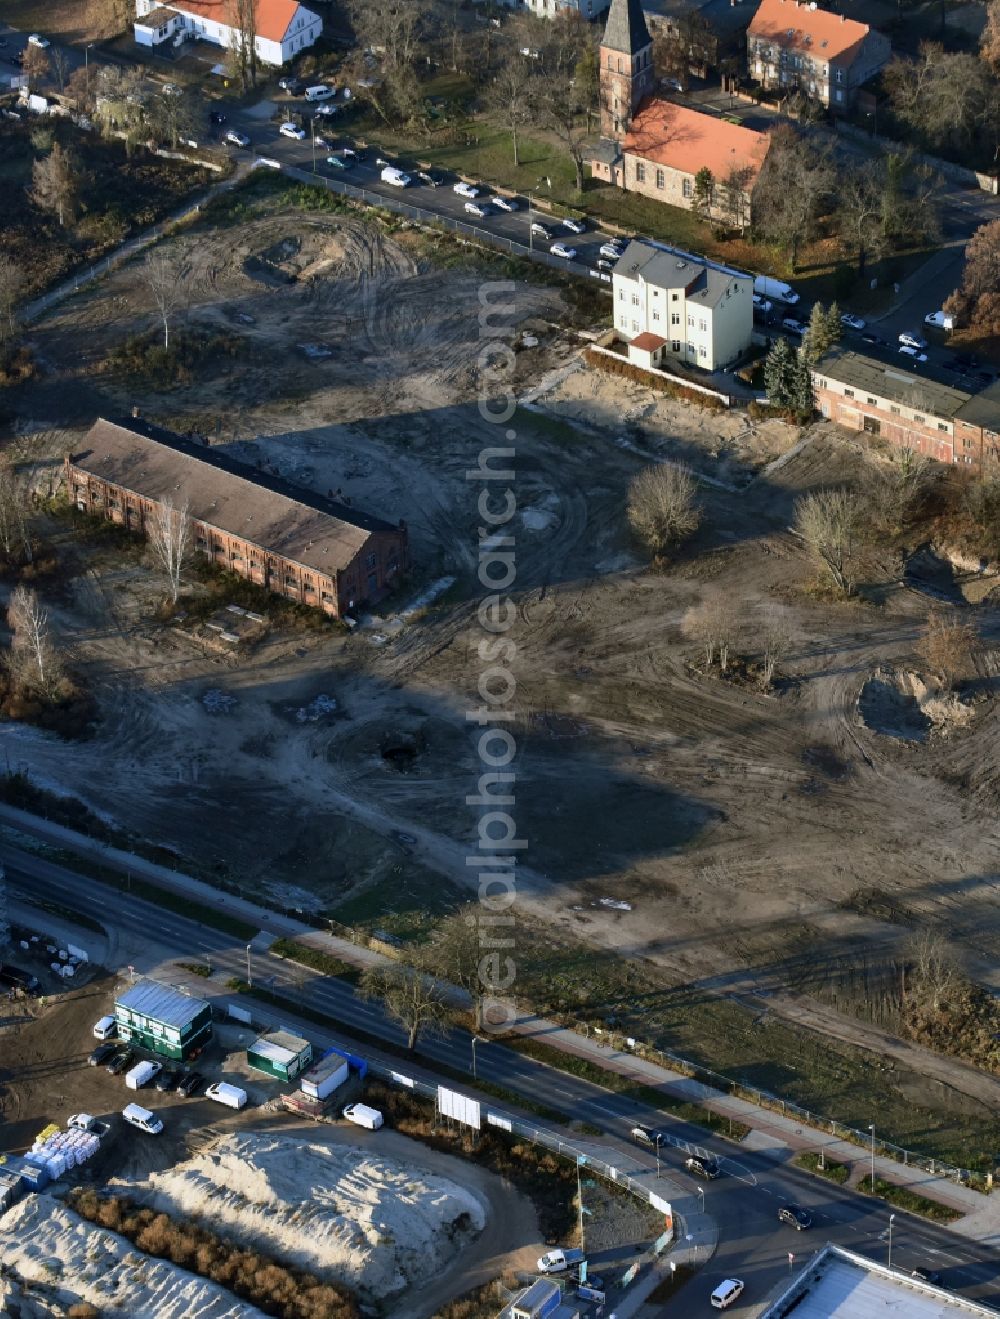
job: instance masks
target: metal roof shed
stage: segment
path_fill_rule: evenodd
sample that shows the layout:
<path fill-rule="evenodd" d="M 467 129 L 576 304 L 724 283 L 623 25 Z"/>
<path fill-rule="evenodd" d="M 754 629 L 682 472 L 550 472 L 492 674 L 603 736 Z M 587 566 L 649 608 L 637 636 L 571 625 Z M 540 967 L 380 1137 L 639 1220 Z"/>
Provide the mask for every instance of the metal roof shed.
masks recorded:
<path fill-rule="evenodd" d="M 249 1066 L 281 1080 L 292 1080 L 308 1067 L 312 1059 L 312 1047 L 308 1040 L 282 1029 L 261 1035 L 247 1050 L 247 1061 Z"/>

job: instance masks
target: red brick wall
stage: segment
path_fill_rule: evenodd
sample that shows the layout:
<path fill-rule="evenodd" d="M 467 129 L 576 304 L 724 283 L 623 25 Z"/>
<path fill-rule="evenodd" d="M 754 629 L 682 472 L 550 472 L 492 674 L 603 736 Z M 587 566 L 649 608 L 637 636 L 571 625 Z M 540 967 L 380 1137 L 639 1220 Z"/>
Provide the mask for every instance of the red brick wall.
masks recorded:
<path fill-rule="evenodd" d="M 951 434 L 938 431 L 936 420 L 929 420 L 926 426 L 869 404 L 858 398 L 848 399 L 828 389 L 816 388 L 815 393 L 817 405 L 824 416 L 849 429 L 865 431 L 865 417 L 878 421 L 878 435 L 885 441 L 901 448 L 908 447 L 938 461 L 965 464 L 967 457 L 974 466 L 980 462 L 981 431 L 975 427 L 956 425 L 953 429 L 958 431 L 957 439 Z M 962 441 L 966 439 L 971 440 L 968 447 Z"/>
<path fill-rule="evenodd" d="M 377 601 L 388 593 L 408 566 L 407 532 L 403 528 L 389 532 L 374 531 L 362 551 L 348 567 L 335 578 L 273 553 L 260 545 L 192 519 L 192 549 L 220 567 L 236 573 L 278 594 L 339 617 L 354 606 Z M 72 501 L 89 512 L 141 532 L 155 503 L 111 484 L 66 462 L 66 475 Z"/>

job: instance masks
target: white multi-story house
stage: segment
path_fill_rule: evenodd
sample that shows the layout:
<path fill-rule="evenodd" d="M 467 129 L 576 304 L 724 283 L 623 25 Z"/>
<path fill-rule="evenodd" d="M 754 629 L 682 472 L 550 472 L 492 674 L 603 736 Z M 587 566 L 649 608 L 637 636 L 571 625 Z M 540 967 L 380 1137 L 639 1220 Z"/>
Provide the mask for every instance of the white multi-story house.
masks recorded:
<path fill-rule="evenodd" d="M 166 5 L 153 0 L 136 0 L 135 42 L 146 47 L 179 46 L 187 39 L 200 39 L 230 50 L 239 43 L 239 23 L 236 16 L 234 0 L 182 0 Z M 260 63 L 276 66 L 284 65 L 317 40 L 322 32 L 322 18 L 294 0 L 255 0 L 255 49 Z"/>
<path fill-rule="evenodd" d="M 616 265 L 613 277 L 614 327 L 620 337 L 629 341 L 629 358 L 641 366 L 658 366 L 669 358 L 713 372 L 734 362 L 751 345 L 753 328 L 753 276 L 654 242 L 632 240 Z"/>

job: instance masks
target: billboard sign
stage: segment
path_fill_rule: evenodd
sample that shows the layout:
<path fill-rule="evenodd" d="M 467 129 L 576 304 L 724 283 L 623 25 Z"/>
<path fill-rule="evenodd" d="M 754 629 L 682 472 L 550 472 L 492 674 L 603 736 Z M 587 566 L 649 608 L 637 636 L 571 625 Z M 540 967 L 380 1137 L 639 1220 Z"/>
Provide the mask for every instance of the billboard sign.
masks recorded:
<path fill-rule="evenodd" d="M 480 1102 L 439 1085 L 437 1095 L 438 1110 L 441 1114 L 476 1130 L 480 1130 L 481 1126 Z"/>

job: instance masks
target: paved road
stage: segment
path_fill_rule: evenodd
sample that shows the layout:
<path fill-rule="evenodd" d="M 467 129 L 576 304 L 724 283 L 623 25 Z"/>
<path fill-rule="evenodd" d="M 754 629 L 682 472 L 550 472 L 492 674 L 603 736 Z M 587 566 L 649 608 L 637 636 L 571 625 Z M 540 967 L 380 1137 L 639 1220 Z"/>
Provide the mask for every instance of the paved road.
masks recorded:
<path fill-rule="evenodd" d="M 777 1164 L 765 1154 L 745 1151 L 622 1095 L 553 1070 L 497 1044 L 485 1042 L 477 1046 L 477 1075 L 591 1124 L 605 1133 L 599 1144 L 622 1170 L 655 1183 L 657 1167 L 652 1153 L 629 1140 L 628 1132 L 637 1121 L 664 1129 L 672 1141 L 689 1142 L 711 1150 L 724 1160 L 725 1176 L 704 1186 L 704 1215 L 697 1183 L 681 1169 L 682 1155 L 675 1147 L 663 1151 L 660 1189 L 672 1202 L 705 1255 L 717 1233 L 718 1249 L 703 1273 L 683 1288 L 666 1308 L 682 1315 L 703 1304 L 706 1290 L 728 1273 L 745 1278 L 747 1303 L 730 1313 L 748 1317 L 787 1274 L 789 1250 L 799 1262 L 829 1239 L 885 1261 L 888 1212 L 884 1206 Z M 124 892 L 109 905 L 108 887 L 37 856 L 8 849 L 5 856 L 9 880 L 16 895 L 39 895 L 99 914 L 111 926 L 110 937 L 149 942 L 152 969 L 163 949 L 174 957 L 207 959 L 223 975 L 246 975 L 246 949 L 228 936 Z M 991 1252 L 899 1212 L 893 1228 L 893 1262 L 904 1268 L 922 1265 L 942 1271 L 946 1285 L 986 1300 L 1000 1301 L 1000 1262 Z M 311 1006 L 380 1038 L 402 1045 L 400 1028 L 386 1020 L 378 1005 L 359 1001 L 345 982 L 308 975 L 305 992 Z M 471 1040 L 467 1033 L 454 1030 L 420 1044 L 420 1060 L 428 1069 L 438 1062 L 471 1075 Z M 253 978 L 293 998 L 300 995 L 287 962 L 257 951 L 252 956 Z M 818 1223 L 811 1233 L 798 1234 L 777 1225 L 776 1210 L 786 1200 L 808 1206 Z M 315 1026 L 302 1022 L 306 1034 L 317 1035 Z"/>

